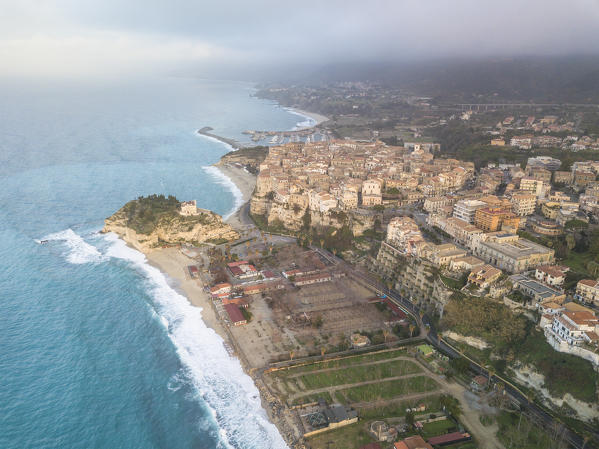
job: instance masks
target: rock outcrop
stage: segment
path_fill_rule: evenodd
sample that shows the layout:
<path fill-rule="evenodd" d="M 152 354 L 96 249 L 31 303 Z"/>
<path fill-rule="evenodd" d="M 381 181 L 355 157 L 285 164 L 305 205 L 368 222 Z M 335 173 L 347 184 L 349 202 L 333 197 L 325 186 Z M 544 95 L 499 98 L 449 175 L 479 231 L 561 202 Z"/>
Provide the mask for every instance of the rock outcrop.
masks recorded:
<path fill-rule="evenodd" d="M 207 210 L 199 209 L 197 215 L 185 216 L 178 213 L 178 201 L 174 206 L 164 207 L 164 200 L 158 207 L 154 207 L 145 197 L 129 202 L 110 217 L 105 220 L 105 225 L 102 232 L 114 232 L 129 244 L 142 252 L 147 252 L 166 244 L 178 244 L 185 243 L 197 245 L 204 243 L 221 243 L 238 239 L 240 235 L 229 225 L 224 223 L 220 215 Z"/>

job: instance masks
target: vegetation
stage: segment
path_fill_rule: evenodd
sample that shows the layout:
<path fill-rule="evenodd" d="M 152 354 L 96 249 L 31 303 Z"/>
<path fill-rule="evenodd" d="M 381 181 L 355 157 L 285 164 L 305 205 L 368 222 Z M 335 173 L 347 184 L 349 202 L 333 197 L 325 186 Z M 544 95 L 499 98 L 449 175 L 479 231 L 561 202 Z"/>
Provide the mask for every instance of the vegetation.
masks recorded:
<path fill-rule="evenodd" d="M 422 435 L 425 440 L 429 438 L 441 435 L 455 431 L 457 431 L 457 427 L 455 422 L 450 419 L 445 419 L 424 424 L 422 431 Z"/>
<path fill-rule="evenodd" d="M 190 231 L 197 223 L 204 224 L 209 220 L 208 214 L 201 214 L 193 216 L 183 216 L 178 213 L 180 206 L 180 202 L 173 196 L 155 195 L 151 195 L 146 197 L 140 197 L 135 200 L 129 202 L 119 211 L 115 214 L 118 218 L 123 217 L 125 221 L 125 225 L 140 234 L 151 234 L 160 224 L 171 224 L 175 221 L 180 228 L 184 231 Z"/>
<path fill-rule="evenodd" d="M 533 364 L 545 377 L 545 386 L 554 397 L 562 397 L 565 393 L 569 393 L 575 398 L 591 403 L 596 401 L 596 384 L 599 379 L 597 374 L 593 369 L 591 363 L 579 357 L 573 355 L 555 351 L 546 341 L 543 334 L 535 329 L 531 329 L 527 337 L 522 343 L 518 351 L 517 357 L 521 362 Z"/>
<path fill-rule="evenodd" d="M 363 424 L 359 422 L 350 425 L 328 431 L 314 436 L 308 439 L 310 446 L 314 449 L 332 449 L 336 448 L 351 449 L 357 449 L 373 441 L 373 440 Z M 329 444 L 334 441 L 334 445 Z"/>
<path fill-rule="evenodd" d="M 515 413 L 502 412 L 497 418 L 499 429 L 497 436 L 507 449 L 532 449 L 545 448 L 549 449 L 563 447 L 559 445 L 557 439 L 550 433 L 545 431 L 542 427 L 537 425 L 521 412 Z"/>
<path fill-rule="evenodd" d="M 390 361 L 392 362 L 357 366 L 343 368 L 330 371 L 323 371 L 301 376 L 302 383 L 309 389 L 314 389 L 337 385 L 349 384 L 372 380 L 418 373 L 422 371 L 414 362 L 403 360 Z"/>
<path fill-rule="evenodd" d="M 436 382 L 427 376 L 413 377 L 358 386 L 342 390 L 338 390 L 335 394 L 336 398 L 342 402 L 369 402 L 388 399 L 398 396 L 414 393 L 419 393 L 437 390 L 438 386 Z"/>
<path fill-rule="evenodd" d="M 296 398 L 292 401 L 290 405 L 300 405 L 312 403 L 317 402 L 321 399 L 325 401 L 329 404 L 333 402 L 333 400 L 329 392 L 321 392 L 323 393 L 310 394 Z"/>
<path fill-rule="evenodd" d="M 251 174 L 257 174 L 259 170 L 259 165 L 266 157 L 268 153 L 268 146 L 255 146 L 251 147 L 243 147 L 225 154 L 221 159 L 222 162 L 229 163 L 241 163 Z"/>
<path fill-rule="evenodd" d="M 467 272 L 466 272 L 461 275 L 459 279 L 456 279 L 442 275 L 440 275 L 440 277 L 443 282 L 446 286 L 455 290 L 459 290 L 465 286 L 467 282 L 469 273 Z"/>
<path fill-rule="evenodd" d="M 545 386 L 552 396 L 561 397 L 568 392 L 574 397 L 583 401 L 592 402 L 596 400 L 596 384 L 599 379 L 590 362 L 576 356 L 556 351 L 548 344 L 543 334 L 535 329 L 534 325 L 521 315 L 514 315 L 508 307 L 488 299 L 472 297 L 463 297 L 459 299 L 452 299 L 446 307 L 442 323 L 443 328 L 449 328 L 463 335 L 480 337 L 492 345 L 491 349 L 481 351 L 468 347 L 467 351 L 482 362 L 491 364 L 500 372 L 504 372 L 507 366 L 517 361 L 533 366 L 545 379 Z"/>
<path fill-rule="evenodd" d="M 444 310 L 444 315 L 441 323 L 443 328 L 450 329 L 463 335 L 480 337 L 494 346 L 499 353 L 504 354 L 522 342 L 526 335 L 526 318 L 514 315 L 508 307 L 502 304 L 494 302 L 488 299 L 476 297 L 464 297 L 460 299 L 454 299 L 449 301 Z"/>
<path fill-rule="evenodd" d="M 396 349 L 396 350 L 376 352 L 330 360 L 323 361 L 292 367 L 286 370 L 277 371 L 275 374 L 279 376 L 287 376 L 298 373 L 333 368 L 338 368 L 369 362 L 394 358 L 401 356 L 405 356 L 406 353 L 404 349 Z"/>
<path fill-rule="evenodd" d="M 375 406 L 360 409 L 359 415 L 361 419 L 379 419 L 406 416 L 406 408 L 411 408 L 422 404 L 426 406 L 427 410 L 437 410 L 441 409 L 441 395 L 435 395 L 410 401 L 401 401 L 382 406 Z"/>

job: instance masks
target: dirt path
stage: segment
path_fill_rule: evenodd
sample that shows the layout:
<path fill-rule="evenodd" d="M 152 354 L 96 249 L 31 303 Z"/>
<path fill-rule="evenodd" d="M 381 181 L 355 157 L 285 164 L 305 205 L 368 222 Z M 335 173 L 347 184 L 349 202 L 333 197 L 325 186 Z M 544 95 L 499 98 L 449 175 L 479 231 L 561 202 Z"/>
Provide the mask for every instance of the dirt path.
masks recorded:
<path fill-rule="evenodd" d="M 380 364 L 401 360 L 408 361 L 420 368 L 420 364 L 417 363 L 413 357 L 399 356 L 399 357 L 374 361 L 366 362 L 345 366 L 326 368 L 310 371 L 306 371 L 290 375 L 286 378 L 290 379 L 300 377 L 306 375 L 316 374 L 321 373 L 333 371 L 339 371 L 344 370 L 348 368 L 352 368 L 362 366 L 368 366 Z"/>
<path fill-rule="evenodd" d="M 432 396 L 440 395 L 444 392 L 441 389 L 427 392 L 408 394 L 404 395 L 395 397 L 391 399 L 382 400 L 366 402 L 362 402 L 352 403 L 351 406 L 355 408 L 380 407 L 392 404 L 399 402 L 423 399 Z"/>
<path fill-rule="evenodd" d="M 470 402 L 466 399 L 465 394 L 467 391 L 464 387 L 456 383 L 449 383 L 441 379 L 435 379 L 440 383 L 443 388 L 459 401 L 462 409 L 462 414 L 460 418 L 464 425 L 474 436 L 482 449 L 505 449 L 496 437 L 496 433 L 498 429 L 497 422 L 490 426 L 484 426 L 479 419 L 480 413 L 471 407 Z"/>
<path fill-rule="evenodd" d="M 405 379 L 423 376 L 428 377 L 436 381 L 431 375 L 425 372 L 424 373 L 420 372 L 421 373 L 417 373 L 399 376 L 391 377 L 369 381 L 365 381 L 356 383 L 339 385 L 332 386 L 309 390 L 307 389 L 300 394 L 295 394 L 290 396 L 289 399 L 293 400 L 298 397 L 302 396 L 315 394 L 327 392 L 333 393 L 340 390 L 366 385 L 375 384 L 383 382 Z"/>

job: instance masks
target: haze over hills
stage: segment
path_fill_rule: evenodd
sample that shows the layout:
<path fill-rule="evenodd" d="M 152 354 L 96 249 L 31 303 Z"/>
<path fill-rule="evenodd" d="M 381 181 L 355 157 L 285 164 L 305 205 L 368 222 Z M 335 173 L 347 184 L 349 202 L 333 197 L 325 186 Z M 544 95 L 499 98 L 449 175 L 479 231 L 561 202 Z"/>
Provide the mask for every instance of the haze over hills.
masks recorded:
<path fill-rule="evenodd" d="M 495 102 L 504 101 L 560 103 L 599 103 L 599 56 L 571 56 L 549 57 L 533 56 L 531 57 L 459 59 L 443 59 L 407 62 L 339 63 L 326 65 L 315 68 L 305 68 L 294 70 L 279 70 L 274 72 L 280 83 L 320 86 L 335 82 L 358 81 L 368 81 L 388 87 L 400 88 L 417 95 L 435 97 L 438 102 Z M 271 82 L 274 71 L 269 71 Z M 258 73 L 257 79 L 264 79 Z"/>

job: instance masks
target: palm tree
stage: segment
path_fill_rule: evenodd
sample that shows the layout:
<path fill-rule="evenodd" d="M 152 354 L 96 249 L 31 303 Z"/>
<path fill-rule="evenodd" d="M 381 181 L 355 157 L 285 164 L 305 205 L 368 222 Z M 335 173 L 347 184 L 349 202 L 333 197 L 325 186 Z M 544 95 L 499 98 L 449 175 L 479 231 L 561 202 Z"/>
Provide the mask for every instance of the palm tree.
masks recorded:
<path fill-rule="evenodd" d="M 387 338 L 388 338 L 390 334 L 388 329 L 383 329 L 383 334 L 385 343 L 387 342 Z"/>
<path fill-rule="evenodd" d="M 323 345 L 323 347 L 321 347 L 321 357 L 324 357 L 325 351 L 326 353 L 326 349 Z"/>
<path fill-rule="evenodd" d="M 324 246 L 324 239 L 320 239 L 320 245 L 322 249 Z"/>
<path fill-rule="evenodd" d="M 583 438 L 583 445 L 581 449 L 584 449 L 586 445 L 590 438 L 588 434 L 585 434 Z"/>
<path fill-rule="evenodd" d="M 290 360 L 293 360 L 294 356 L 295 355 L 293 350 L 292 350 L 289 352 Z"/>
<path fill-rule="evenodd" d="M 413 333 L 415 330 L 416 326 L 413 324 L 409 324 L 410 337 L 412 338 L 413 337 Z"/>

